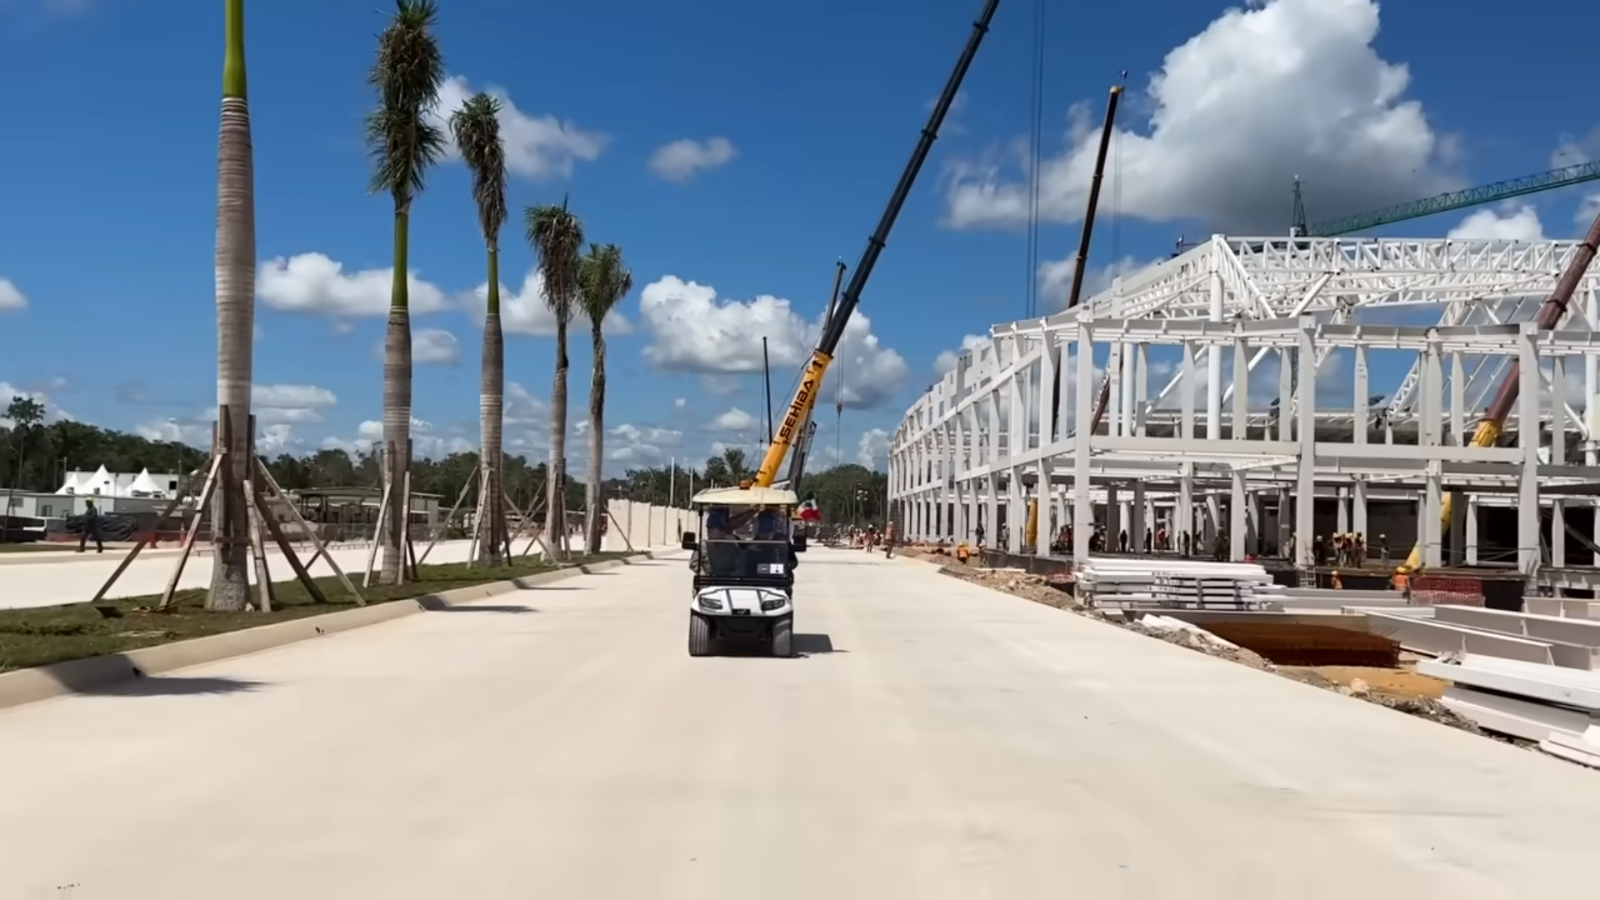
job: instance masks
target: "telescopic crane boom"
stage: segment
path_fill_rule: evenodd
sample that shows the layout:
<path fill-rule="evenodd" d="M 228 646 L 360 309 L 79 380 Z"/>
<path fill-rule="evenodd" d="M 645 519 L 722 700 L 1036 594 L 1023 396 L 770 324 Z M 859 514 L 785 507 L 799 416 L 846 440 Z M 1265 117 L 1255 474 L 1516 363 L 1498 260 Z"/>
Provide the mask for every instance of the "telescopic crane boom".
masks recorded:
<path fill-rule="evenodd" d="M 806 415 L 806 424 L 792 450 L 786 480 L 791 490 L 798 491 L 806 462 L 815 436 L 816 427 L 814 409 Z M 834 317 L 846 266 L 840 259 L 836 264 L 832 289 L 823 326 Z M 770 390 L 769 392 L 769 420 L 770 416 Z"/>
<path fill-rule="evenodd" d="M 802 372 L 799 386 L 781 421 L 754 480 L 756 486 L 766 487 L 772 485 L 788 452 L 805 428 L 834 354 L 896 220 L 911 190 L 994 16 L 1000 0 L 986 0 L 983 9 L 941 95 L 935 105 L 883 214 L 844 290 L 837 308 L 825 324 L 818 344 Z"/>

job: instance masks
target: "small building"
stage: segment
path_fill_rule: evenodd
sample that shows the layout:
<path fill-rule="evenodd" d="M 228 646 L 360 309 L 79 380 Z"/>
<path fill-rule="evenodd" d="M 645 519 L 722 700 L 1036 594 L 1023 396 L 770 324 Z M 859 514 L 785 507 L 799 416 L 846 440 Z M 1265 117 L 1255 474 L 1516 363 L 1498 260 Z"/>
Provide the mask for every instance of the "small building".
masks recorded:
<path fill-rule="evenodd" d="M 302 516 L 317 529 L 323 540 L 369 540 L 375 532 L 379 509 L 382 503 L 382 490 L 376 487 L 348 486 L 309 488 L 289 492 L 290 497 Z M 441 524 L 441 495 L 413 491 L 411 498 L 411 527 L 414 540 L 427 540 Z M 276 517 L 280 522 L 292 522 L 292 517 L 288 510 L 278 510 Z"/>
<path fill-rule="evenodd" d="M 135 474 L 121 473 L 111 473 L 103 465 L 93 472 L 74 471 L 67 474 L 63 483 L 55 493 L 59 495 L 136 498 L 141 499 L 169 499 L 177 495 L 183 486 L 184 477 L 174 473 L 153 474 L 147 468 Z"/>

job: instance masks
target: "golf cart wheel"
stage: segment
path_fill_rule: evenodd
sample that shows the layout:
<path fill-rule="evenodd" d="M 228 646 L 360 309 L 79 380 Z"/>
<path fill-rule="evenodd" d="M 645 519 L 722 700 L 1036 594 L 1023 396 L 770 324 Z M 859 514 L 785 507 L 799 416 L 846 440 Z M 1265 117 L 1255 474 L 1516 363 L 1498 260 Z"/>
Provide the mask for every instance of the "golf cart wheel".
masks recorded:
<path fill-rule="evenodd" d="M 695 657 L 705 656 L 711 653 L 712 645 L 711 624 L 705 617 L 697 613 L 691 613 L 691 618 L 688 643 L 688 651 L 690 656 Z"/>
<path fill-rule="evenodd" d="M 787 618 L 773 623 L 771 638 L 771 648 L 772 656 L 776 658 L 790 658 L 793 654 L 793 637 L 792 620 Z"/>

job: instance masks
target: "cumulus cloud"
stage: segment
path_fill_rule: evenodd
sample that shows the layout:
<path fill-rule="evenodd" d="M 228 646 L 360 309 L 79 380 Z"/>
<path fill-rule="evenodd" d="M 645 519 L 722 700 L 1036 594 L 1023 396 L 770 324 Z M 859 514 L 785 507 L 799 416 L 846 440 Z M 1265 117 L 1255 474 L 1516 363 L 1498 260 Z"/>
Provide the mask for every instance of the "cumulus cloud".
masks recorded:
<path fill-rule="evenodd" d="M 704 141 L 682 139 L 657 147 L 648 163 L 650 170 L 663 179 L 679 182 L 688 181 L 701 172 L 722 166 L 732 161 L 738 152 L 731 141 L 723 137 L 713 137 Z"/>
<path fill-rule="evenodd" d="M 14 311 L 26 309 L 28 304 L 26 296 L 8 279 L 0 278 L 0 312 Z"/>
<path fill-rule="evenodd" d="M 1411 76 L 1407 66 L 1383 60 L 1372 46 L 1380 26 L 1377 0 L 1262 0 L 1225 12 L 1202 32 L 1167 54 L 1162 69 L 1151 76 L 1142 97 L 1127 97 L 1123 108 L 1149 108 L 1147 122 L 1115 132 L 1108 186 L 1118 213 L 1152 221 L 1197 220 L 1224 232 L 1285 233 L 1290 217 L 1289 187 L 1296 176 L 1303 178 L 1314 219 L 1321 221 L 1455 188 L 1453 142 L 1432 128 L 1420 102 L 1405 97 Z M 958 228 L 1023 226 L 1029 219 L 1030 179 L 1003 160 L 961 160 L 949 166 L 946 222 Z M 1083 214 L 1099 137 L 1099 103 L 1074 107 L 1063 153 L 1042 161 L 1038 174 L 1041 219 L 1075 223 Z"/>
<path fill-rule="evenodd" d="M 392 267 L 346 273 L 342 265 L 323 254 L 314 252 L 262 262 L 258 270 L 257 295 L 267 306 L 284 312 L 345 317 L 372 317 L 388 315 L 393 273 Z M 443 310 L 450 305 L 445 292 L 412 272 L 408 273 L 409 304 L 412 314 L 424 314 Z"/>
<path fill-rule="evenodd" d="M 885 429 L 873 428 L 866 431 L 860 436 L 857 449 L 857 462 L 865 468 L 882 471 L 886 470 L 890 444 L 889 434 Z"/>
<path fill-rule="evenodd" d="M 11 427 L 13 423 L 4 416 L 4 411 L 11 401 L 18 398 L 30 399 L 45 405 L 45 422 L 66 421 L 74 421 L 76 417 L 51 402 L 50 391 L 66 389 L 68 386 L 64 378 L 51 379 L 48 384 L 24 387 L 0 381 L 0 427 Z"/>
<path fill-rule="evenodd" d="M 605 465 L 604 470 L 612 474 L 631 466 L 656 466 L 667 462 L 683 444 L 683 431 L 663 427 L 620 424 L 607 430 L 604 445 Z"/>
<path fill-rule="evenodd" d="M 759 423 L 756 417 L 737 407 L 733 407 L 718 416 L 711 422 L 710 427 L 715 430 L 729 432 L 744 432 L 755 428 Z"/>
<path fill-rule="evenodd" d="M 577 162 L 591 162 L 598 158 L 608 141 L 606 135 L 581 129 L 573 123 L 550 116 L 530 115 L 518 109 L 504 89 L 491 85 L 484 90 L 501 101 L 500 125 L 506 153 L 507 168 L 511 173 L 537 179 L 570 176 Z M 435 122 L 448 131 L 447 119 L 478 91 L 462 76 L 452 76 L 441 86 L 439 104 L 430 114 Z M 459 154 L 451 143 L 451 159 L 459 159 Z"/>
<path fill-rule="evenodd" d="M 555 316 L 546 302 L 543 275 L 534 267 L 526 275 L 519 290 L 513 290 L 504 284 L 500 285 L 501 316 L 502 328 L 508 334 L 531 336 L 554 336 L 556 328 Z M 462 300 L 463 304 L 481 325 L 486 311 L 488 287 L 484 282 Z M 603 329 L 607 334 L 618 335 L 631 333 L 632 324 L 619 309 L 615 308 L 604 318 Z M 574 321 L 580 323 L 580 328 L 587 329 L 588 324 L 581 312 L 575 312 Z"/>
<path fill-rule="evenodd" d="M 308 384 L 257 384 L 252 387 L 252 411 L 257 418 L 259 450 L 264 453 L 288 452 L 298 449 L 302 443 L 294 431 L 296 427 L 320 422 L 338 403 L 336 395 L 328 389 Z M 147 439 L 186 443 L 198 447 L 207 447 L 211 444 L 212 427 L 218 416 L 218 407 L 212 406 L 191 415 L 157 418 L 138 423 L 134 431 Z"/>
<path fill-rule="evenodd" d="M 948 350 L 940 352 L 936 357 L 933 366 L 936 374 L 942 376 L 954 370 L 958 363 L 961 356 L 987 343 L 989 339 L 985 336 L 969 334 L 963 337 L 959 350 Z"/>
<path fill-rule="evenodd" d="M 689 372 L 713 378 L 760 373 L 763 369 L 762 338 L 766 338 L 773 368 L 796 370 L 808 359 L 820 336 L 821 321 L 808 322 L 793 310 L 788 300 L 766 295 L 747 301 L 719 299 L 713 287 L 667 275 L 643 288 L 640 300 L 641 321 L 651 340 L 643 352 L 648 362 L 663 370 Z M 903 386 L 909 373 L 906 362 L 897 352 L 880 344 L 868 317 L 857 311 L 847 324 L 823 389 L 823 397 L 833 397 L 837 384 L 841 401 L 849 408 L 871 408 L 882 404 Z"/>
<path fill-rule="evenodd" d="M 1042 304 L 1047 312 L 1063 309 L 1070 297 L 1071 283 L 1076 261 L 1070 257 L 1065 259 L 1045 262 L 1040 265 L 1038 273 L 1039 287 Z M 1086 267 L 1085 277 L 1080 292 L 1080 302 L 1085 302 L 1098 294 L 1111 289 L 1116 278 L 1126 276 L 1153 265 L 1162 260 L 1140 260 L 1131 256 L 1126 256 L 1106 265 Z"/>
<path fill-rule="evenodd" d="M 1476 211 L 1468 216 L 1447 234 L 1447 238 L 1461 240 L 1528 241 L 1545 241 L 1545 233 L 1536 209 L 1530 205 L 1517 205 L 1500 210 L 1488 209 Z"/>
<path fill-rule="evenodd" d="M 419 365 L 430 364 L 453 365 L 459 362 L 461 354 L 459 342 L 455 335 L 444 329 L 424 328 L 414 330 L 412 338 L 413 363 Z M 384 341 L 380 339 L 373 345 L 373 356 L 381 361 L 384 355 Z"/>

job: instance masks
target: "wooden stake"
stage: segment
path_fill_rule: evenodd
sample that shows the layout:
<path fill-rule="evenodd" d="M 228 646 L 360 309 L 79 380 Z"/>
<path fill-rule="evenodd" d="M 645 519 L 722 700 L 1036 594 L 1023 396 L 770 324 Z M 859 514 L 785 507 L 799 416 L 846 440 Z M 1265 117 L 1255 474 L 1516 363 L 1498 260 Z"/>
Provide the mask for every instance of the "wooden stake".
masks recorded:
<path fill-rule="evenodd" d="M 385 451 L 381 459 L 382 473 L 380 477 L 382 488 L 377 516 L 373 534 L 373 540 L 369 550 L 362 587 L 370 587 L 379 547 L 385 539 L 389 526 L 387 513 L 391 495 L 391 482 L 388 463 L 390 458 L 388 451 L 389 445 L 385 445 Z"/>
<path fill-rule="evenodd" d="M 183 571 L 190 556 L 209 502 L 214 495 L 223 476 L 223 469 L 227 459 L 226 450 L 215 453 L 211 471 L 194 506 L 194 516 L 190 526 L 184 536 L 180 552 L 166 586 L 157 605 L 157 610 L 166 610 L 171 603 Z M 221 421 L 227 422 L 224 416 Z"/>
<path fill-rule="evenodd" d="M 408 439 L 405 449 L 405 457 L 396 460 L 402 471 L 401 481 L 402 489 L 401 521 L 400 525 L 401 571 L 400 583 L 416 580 L 415 555 L 411 540 L 411 518 L 412 508 L 410 463 L 414 446 L 412 440 Z"/>
<path fill-rule="evenodd" d="M 105 596 L 136 559 L 145 547 L 154 542 L 142 536 L 95 594 L 91 601 L 91 605 L 98 609 L 115 609 L 112 605 L 104 604 Z M 177 511 L 190 485 L 185 483 L 166 506 L 156 524 L 157 531 Z M 208 471 L 205 492 L 209 492 L 211 483 L 215 477 L 220 460 L 213 459 Z M 190 481 L 199 474 L 199 469 L 189 472 L 186 481 Z"/>
<path fill-rule="evenodd" d="M 292 518 L 317 549 L 317 557 L 325 558 L 344 588 L 349 592 L 358 606 L 366 606 L 364 598 L 332 556 L 319 536 L 294 505 L 288 501 L 288 496 L 259 457 L 255 462 L 255 468 L 261 479 L 271 490 L 284 500 Z M 284 550 L 287 558 L 299 577 L 318 602 L 328 602 L 306 567 L 302 566 L 293 551 L 292 546 L 274 519 L 266 517 L 268 530 L 274 533 L 275 539 Z"/>
<path fill-rule="evenodd" d="M 536 530 L 531 538 L 529 543 L 521 555 L 526 556 L 531 550 L 534 544 L 537 543 L 541 546 L 545 554 L 545 561 L 548 563 L 554 563 L 557 561 L 552 553 L 550 544 L 539 531 Z"/>
<path fill-rule="evenodd" d="M 450 524 L 458 512 L 474 482 L 477 470 L 474 471 L 464 483 L 455 502 L 444 521 L 444 530 L 448 530 Z M 424 561 L 440 538 L 436 535 L 429 542 L 418 560 L 419 565 Z"/>

